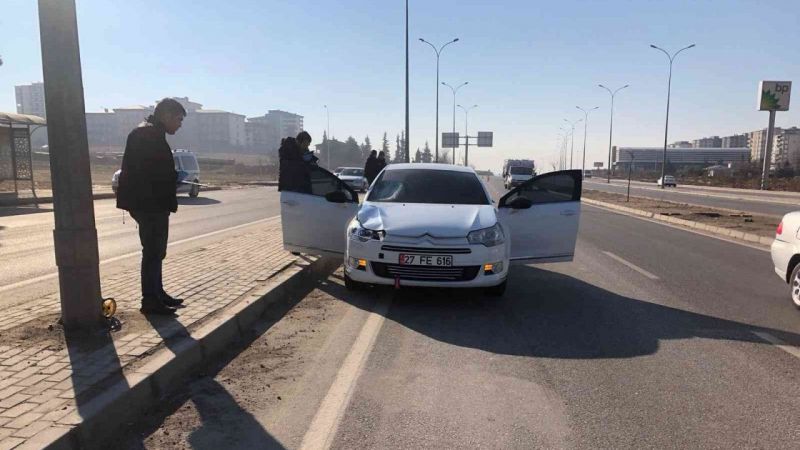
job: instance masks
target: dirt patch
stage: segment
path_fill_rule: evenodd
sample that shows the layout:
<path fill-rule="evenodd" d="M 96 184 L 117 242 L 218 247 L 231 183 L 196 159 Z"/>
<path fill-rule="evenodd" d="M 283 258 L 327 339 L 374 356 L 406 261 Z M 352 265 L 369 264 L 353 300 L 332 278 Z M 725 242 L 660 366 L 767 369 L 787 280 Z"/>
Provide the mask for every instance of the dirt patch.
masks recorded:
<path fill-rule="evenodd" d="M 626 195 L 589 190 L 584 190 L 582 195 L 586 198 L 650 212 L 661 215 L 698 222 L 705 224 L 766 237 L 774 237 L 776 228 L 781 219 L 771 216 L 767 216 L 732 210 L 711 208 L 647 198 L 631 196 L 629 202 L 626 201 Z"/>

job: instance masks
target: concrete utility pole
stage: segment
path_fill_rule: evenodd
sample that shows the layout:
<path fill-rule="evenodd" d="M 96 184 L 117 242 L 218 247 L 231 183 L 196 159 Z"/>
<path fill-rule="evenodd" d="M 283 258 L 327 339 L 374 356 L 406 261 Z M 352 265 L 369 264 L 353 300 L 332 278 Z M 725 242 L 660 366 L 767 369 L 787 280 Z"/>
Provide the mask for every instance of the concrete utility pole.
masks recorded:
<path fill-rule="evenodd" d="M 468 114 L 471 109 L 478 107 L 478 105 L 477 104 L 467 107 L 460 105 L 456 105 L 464 111 L 465 115 L 465 142 L 464 167 L 468 166 L 468 152 L 469 144 L 468 121 Z M 453 162 L 454 166 L 458 164 L 454 158 Z"/>
<path fill-rule="evenodd" d="M 56 261 L 58 268 L 62 319 L 65 328 L 87 330 L 101 326 L 102 322 L 98 248 L 94 214 L 83 88 L 76 15 L 75 0 L 38 0 L 43 73 L 48 124 L 47 130 L 50 146 L 51 177 L 53 188 L 55 224 L 54 239 Z"/>
<path fill-rule="evenodd" d="M 450 88 L 453 93 L 453 105 L 452 128 L 452 132 L 455 136 L 456 112 L 456 106 L 457 104 L 456 99 L 456 95 L 459 89 L 466 85 L 470 83 L 468 82 L 464 82 L 455 88 L 447 83 L 443 82 L 441 84 Z M 456 161 L 456 151 L 458 147 L 458 142 L 456 142 L 456 147 L 453 147 L 453 160 Z M 435 161 L 438 162 L 438 159 Z"/>
<path fill-rule="evenodd" d="M 669 69 L 668 86 L 666 110 L 665 127 L 663 152 L 661 176 L 661 189 L 665 189 L 665 185 L 663 181 L 667 159 L 667 145 L 668 135 L 669 113 L 670 106 L 671 84 L 673 62 L 676 56 L 683 51 L 694 47 L 696 44 L 692 44 L 677 51 L 671 55 L 663 49 L 652 44 L 649 47 L 662 51 L 669 59 Z"/>

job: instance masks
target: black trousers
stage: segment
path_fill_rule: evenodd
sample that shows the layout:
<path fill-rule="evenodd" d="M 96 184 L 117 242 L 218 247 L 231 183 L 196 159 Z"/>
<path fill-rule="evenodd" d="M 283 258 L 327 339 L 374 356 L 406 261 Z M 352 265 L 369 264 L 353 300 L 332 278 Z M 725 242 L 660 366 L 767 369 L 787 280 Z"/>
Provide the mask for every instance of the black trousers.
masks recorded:
<path fill-rule="evenodd" d="M 142 246 L 141 275 L 141 287 L 142 297 L 161 297 L 164 292 L 162 278 L 162 261 L 166 257 L 169 223 L 169 212 L 151 212 L 131 211 L 130 214 L 138 224 L 140 241 Z"/>

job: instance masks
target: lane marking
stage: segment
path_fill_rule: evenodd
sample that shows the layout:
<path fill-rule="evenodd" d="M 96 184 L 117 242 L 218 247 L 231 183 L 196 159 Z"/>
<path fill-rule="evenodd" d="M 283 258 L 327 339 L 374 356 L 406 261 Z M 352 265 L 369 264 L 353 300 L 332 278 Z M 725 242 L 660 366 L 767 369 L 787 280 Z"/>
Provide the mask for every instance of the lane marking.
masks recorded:
<path fill-rule="evenodd" d="M 266 218 L 207 233 L 168 243 L 168 247 L 174 246 L 227 232 L 257 224 L 276 220 L 281 215 L 277 215 Z M 54 278 L 58 276 L 58 271 L 2 286 L 0 286 L 0 292 L 3 292 Z M 98 263 L 101 265 L 132 257 L 141 255 L 141 250 L 131 252 L 102 260 Z"/>
<path fill-rule="evenodd" d="M 616 210 L 601 206 L 583 203 L 581 207 L 595 208 L 604 211 L 637 219 L 659 225 L 699 235 L 705 237 L 713 238 L 722 241 L 769 253 L 770 249 L 766 247 L 741 241 L 692 228 L 689 228 L 649 218 L 636 215 L 622 211 Z"/>
<path fill-rule="evenodd" d="M 659 277 L 632 263 L 608 251 L 601 251 L 605 254 L 611 258 L 643 275 L 648 278 L 652 280 L 659 280 Z"/>
<path fill-rule="evenodd" d="M 778 348 L 786 352 L 799 359 L 800 359 L 800 349 L 794 346 L 790 345 L 786 343 L 780 339 L 768 333 L 760 331 L 750 331 L 755 335 L 763 340 L 772 344 Z"/>
<path fill-rule="evenodd" d="M 334 381 L 329 389 L 301 443 L 300 450 L 325 450 L 331 446 L 345 410 L 351 399 L 357 380 L 362 372 L 367 358 L 373 348 L 379 331 L 388 312 L 391 301 L 388 297 L 379 300 L 371 312 L 338 372 Z"/>

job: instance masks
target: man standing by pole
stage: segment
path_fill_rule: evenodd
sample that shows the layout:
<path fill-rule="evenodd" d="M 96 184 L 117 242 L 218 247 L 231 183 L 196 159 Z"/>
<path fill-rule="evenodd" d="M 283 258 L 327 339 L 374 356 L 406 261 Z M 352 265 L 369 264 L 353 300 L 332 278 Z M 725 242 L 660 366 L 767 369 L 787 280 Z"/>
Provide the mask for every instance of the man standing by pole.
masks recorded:
<path fill-rule="evenodd" d="M 142 251 L 141 272 L 142 314 L 173 314 L 182 301 L 169 296 L 163 289 L 162 272 L 162 262 L 166 255 L 170 214 L 177 211 L 176 191 L 178 179 L 174 166 L 172 153 L 165 134 L 173 135 L 181 127 L 186 111 L 177 100 L 166 98 L 157 104 L 153 115 L 129 134 L 123 158 L 117 194 L 117 208 L 129 211 L 138 225 Z"/>

